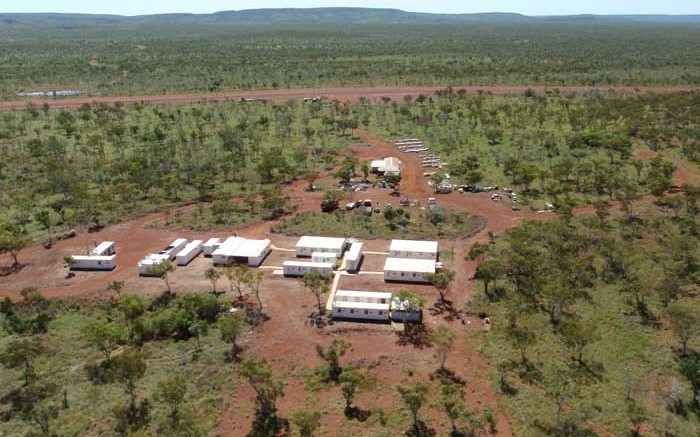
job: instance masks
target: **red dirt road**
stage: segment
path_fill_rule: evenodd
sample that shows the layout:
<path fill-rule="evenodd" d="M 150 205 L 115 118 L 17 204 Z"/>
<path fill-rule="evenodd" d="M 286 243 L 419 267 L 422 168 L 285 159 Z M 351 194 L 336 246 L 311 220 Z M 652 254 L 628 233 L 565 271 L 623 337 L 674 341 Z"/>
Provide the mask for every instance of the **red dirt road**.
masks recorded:
<path fill-rule="evenodd" d="M 276 101 L 282 101 L 318 97 L 332 100 L 347 101 L 356 101 L 363 97 L 375 101 L 385 97 L 397 102 L 407 95 L 416 96 L 420 94 L 430 95 L 448 86 L 439 86 L 364 87 L 333 87 L 329 88 L 258 90 L 245 91 L 241 90 L 210 93 L 189 93 L 160 95 L 96 97 L 57 99 L 26 99 L 0 102 L 0 111 L 24 109 L 30 102 L 39 105 L 47 104 L 53 108 L 75 108 L 85 104 L 102 103 L 108 104 L 125 103 L 144 103 L 168 105 L 180 105 L 208 101 L 226 101 L 246 99 L 262 99 Z M 463 90 L 470 94 L 482 92 L 494 94 L 518 94 L 530 89 L 540 92 L 559 90 L 564 93 L 581 93 L 595 91 L 623 94 L 688 92 L 700 90 L 698 87 L 643 87 L 621 86 L 544 86 L 540 85 L 524 86 L 502 86 L 498 85 L 480 86 L 463 86 L 455 85 L 451 87 L 455 92 Z"/>

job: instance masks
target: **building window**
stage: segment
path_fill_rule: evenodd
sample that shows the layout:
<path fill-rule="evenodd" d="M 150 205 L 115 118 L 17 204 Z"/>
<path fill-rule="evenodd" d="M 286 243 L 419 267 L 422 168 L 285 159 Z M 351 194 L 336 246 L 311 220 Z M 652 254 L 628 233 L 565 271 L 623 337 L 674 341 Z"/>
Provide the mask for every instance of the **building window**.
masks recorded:
<path fill-rule="evenodd" d="M 386 304 L 386 299 L 382 298 L 381 301 L 382 304 Z"/>
<path fill-rule="evenodd" d="M 414 279 L 416 277 L 416 273 L 413 273 L 412 277 L 413 275 Z"/>
<path fill-rule="evenodd" d="M 364 314 L 367 315 L 368 314 L 368 310 L 364 310 Z"/>
<path fill-rule="evenodd" d="M 337 313 L 342 313 L 342 309 L 340 308 L 338 308 L 337 311 Z"/>
<path fill-rule="evenodd" d="M 354 314 L 354 309 L 351 309 L 350 312 L 352 314 Z"/>
<path fill-rule="evenodd" d="M 379 311 L 378 313 L 381 317 L 383 315 L 383 311 Z"/>

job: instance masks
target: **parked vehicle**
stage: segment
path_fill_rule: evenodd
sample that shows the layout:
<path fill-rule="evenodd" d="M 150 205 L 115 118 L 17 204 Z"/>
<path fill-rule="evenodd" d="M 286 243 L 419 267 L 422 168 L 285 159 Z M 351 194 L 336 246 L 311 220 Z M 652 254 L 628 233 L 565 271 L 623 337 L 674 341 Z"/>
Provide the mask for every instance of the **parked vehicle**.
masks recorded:
<path fill-rule="evenodd" d="M 435 198 L 431 197 L 432 198 L 428 198 L 428 207 L 432 209 L 437 207 L 437 201 Z"/>
<path fill-rule="evenodd" d="M 325 199 L 327 200 L 323 200 L 321 204 L 321 208 L 322 212 L 331 212 L 337 209 L 339 205 L 338 201 L 336 200 L 331 200 Z"/>
<path fill-rule="evenodd" d="M 350 202 L 346 204 L 346 210 L 353 210 L 355 207 L 355 202 Z"/>

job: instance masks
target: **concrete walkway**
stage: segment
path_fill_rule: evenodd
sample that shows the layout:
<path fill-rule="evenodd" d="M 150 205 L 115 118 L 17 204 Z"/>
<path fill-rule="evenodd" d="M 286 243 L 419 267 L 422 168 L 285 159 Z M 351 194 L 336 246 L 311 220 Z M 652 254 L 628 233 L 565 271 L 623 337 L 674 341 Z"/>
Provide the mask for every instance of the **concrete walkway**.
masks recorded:
<path fill-rule="evenodd" d="M 271 249 L 273 250 L 287 252 L 296 252 L 296 249 L 291 249 L 281 248 L 274 245 L 271 245 Z"/>
<path fill-rule="evenodd" d="M 329 297 L 326 304 L 326 311 L 332 311 L 333 302 L 338 286 L 341 276 L 343 275 L 342 272 L 334 272 L 334 276 L 329 293 Z"/>
<path fill-rule="evenodd" d="M 387 256 L 390 254 L 387 252 L 381 252 L 367 251 L 363 251 L 363 254 L 376 255 Z"/>

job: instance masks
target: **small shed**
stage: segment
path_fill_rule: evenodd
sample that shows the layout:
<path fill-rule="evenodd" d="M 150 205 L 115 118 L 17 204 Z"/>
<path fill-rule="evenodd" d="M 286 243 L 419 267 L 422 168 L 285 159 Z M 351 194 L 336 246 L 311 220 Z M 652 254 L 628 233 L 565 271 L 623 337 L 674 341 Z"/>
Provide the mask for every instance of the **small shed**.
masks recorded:
<path fill-rule="evenodd" d="M 346 238 L 307 236 L 302 236 L 298 241 L 296 245 L 296 257 L 311 257 L 315 253 L 333 253 L 336 258 L 340 258 L 345 250 L 346 244 Z"/>
<path fill-rule="evenodd" d="M 391 242 L 389 250 L 389 257 L 395 258 L 423 259 L 436 261 L 438 258 L 438 241 L 407 240 L 398 240 L 396 239 Z"/>
<path fill-rule="evenodd" d="M 214 237 L 209 239 L 203 244 L 202 250 L 203 248 L 203 253 L 205 257 L 211 257 L 214 251 L 218 249 L 219 248 L 221 244 L 221 240 L 218 238 Z"/>
<path fill-rule="evenodd" d="M 423 259 L 393 258 L 386 258 L 384 269 L 384 281 L 411 282 L 426 283 L 430 282 L 423 277 L 427 273 L 435 273 L 436 269 L 436 262 L 433 260 Z"/>
<path fill-rule="evenodd" d="M 73 263 L 70 265 L 71 270 L 113 270 L 116 266 L 116 255 L 112 254 L 113 255 L 87 255 L 89 256 L 82 255 L 72 256 Z"/>
<path fill-rule="evenodd" d="M 316 271 L 323 275 L 331 275 L 335 267 L 335 264 L 329 263 L 321 263 L 302 261 L 285 261 L 283 264 L 283 272 L 284 276 L 303 276 L 314 271 Z"/>
<path fill-rule="evenodd" d="M 356 319 L 376 321 L 389 321 L 390 305 L 392 294 L 388 292 L 356 291 L 347 290 L 338 290 L 334 296 L 332 314 L 332 318 L 349 319 Z"/>
<path fill-rule="evenodd" d="M 363 251 L 362 253 L 363 244 L 360 242 L 353 242 L 345 256 L 346 266 L 346 270 L 350 272 L 355 272 L 359 271 L 360 267 L 363 257 Z"/>
<path fill-rule="evenodd" d="M 152 271 L 155 267 L 164 262 L 170 261 L 169 255 L 165 254 L 150 254 L 138 262 L 138 267 L 139 275 L 144 276 L 154 276 L 153 271 Z"/>
<path fill-rule="evenodd" d="M 397 322 L 404 323 L 402 322 L 418 323 L 422 323 L 422 310 L 415 310 L 407 311 L 406 309 L 408 305 L 405 301 L 401 301 L 398 296 L 394 296 L 391 301 L 391 320 Z"/>
<path fill-rule="evenodd" d="M 203 240 L 193 240 L 186 245 L 176 256 L 177 265 L 181 266 L 185 266 L 187 265 L 202 252 Z"/>

